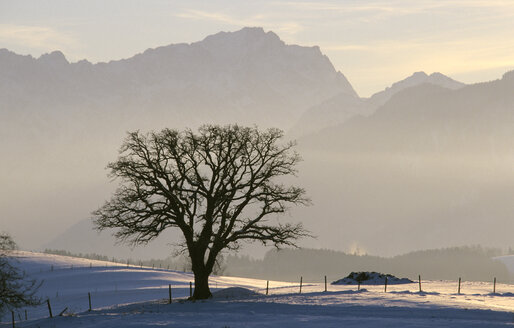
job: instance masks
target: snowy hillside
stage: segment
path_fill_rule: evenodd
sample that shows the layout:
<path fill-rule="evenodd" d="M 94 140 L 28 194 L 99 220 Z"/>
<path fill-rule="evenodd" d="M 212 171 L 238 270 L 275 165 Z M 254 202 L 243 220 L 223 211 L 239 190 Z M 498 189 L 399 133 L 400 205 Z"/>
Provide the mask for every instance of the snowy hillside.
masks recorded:
<path fill-rule="evenodd" d="M 269 296 L 265 295 L 266 281 L 231 277 L 212 277 L 210 283 L 213 292 L 228 287 L 240 287 L 219 294 L 213 300 L 191 303 L 182 301 L 189 293 L 189 282 L 193 279 L 190 273 L 135 267 L 110 263 L 43 254 L 18 252 L 16 264 L 37 279 L 45 280 L 38 294 L 50 301 L 55 318 L 49 319 L 46 303 L 35 309 L 27 309 L 29 320 L 24 321 L 24 308 L 16 314 L 16 327 L 151 327 L 166 326 L 189 327 L 407 327 L 502 327 L 511 325 L 514 308 L 514 286 L 502 284 L 496 286 L 497 294 L 492 294 L 492 283 L 462 283 L 462 294 L 458 296 L 456 282 L 442 281 L 422 281 L 423 292 L 419 292 L 417 283 L 389 286 L 385 293 L 383 286 L 367 286 L 359 291 L 353 286 L 328 286 L 328 291 L 324 292 L 324 282 L 307 282 L 303 284 L 301 295 L 298 282 L 291 283 L 270 281 Z M 11 327 L 10 315 L 3 318 L 2 327 Z M 173 304 L 168 304 L 168 285 L 172 286 Z M 89 312 L 87 292 L 91 293 L 93 311 Z M 68 309 L 62 317 L 55 316 L 67 307 Z"/>

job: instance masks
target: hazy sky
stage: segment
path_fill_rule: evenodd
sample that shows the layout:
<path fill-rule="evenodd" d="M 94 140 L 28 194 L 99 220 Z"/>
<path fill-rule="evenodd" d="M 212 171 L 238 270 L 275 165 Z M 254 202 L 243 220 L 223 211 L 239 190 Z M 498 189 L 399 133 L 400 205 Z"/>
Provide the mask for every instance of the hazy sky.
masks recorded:
<path fill-rule="evenodd" d="M 182 42 L 194 42 L 219 31 L 234 31 L 246 26 L 259 26 L 277 33 L 285 42 L 303 45 L 319 45 L 324 53 L 329 56 L 336 68 L 344 73 L 361 96 L 367 96 L 419 70 L 428 72 L 439 71 L 467 83 L 495 79 L 507 70 L 514 68 L 514 1 L 489 0 L 465 1 L 442 0 L 390 1 L 365 0 L 343 1 L 283 1 L 275 0 L 253 1 L 196 1 L 62 0 L 0 0 L 0 48 L 7 48 L 18 53 L 36 56 L 57 49 L 63 51 L 69 60 L 76 61 L 85 58 L 93 62 L 129 57 L 148 48 Z"/>

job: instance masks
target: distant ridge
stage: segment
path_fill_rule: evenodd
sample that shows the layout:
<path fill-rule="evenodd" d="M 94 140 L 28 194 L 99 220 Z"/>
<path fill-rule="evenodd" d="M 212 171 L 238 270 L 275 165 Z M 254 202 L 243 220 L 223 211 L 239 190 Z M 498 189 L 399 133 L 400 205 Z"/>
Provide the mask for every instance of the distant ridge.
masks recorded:
<path fill-rule="evenodd" d="M 514 75 L 509 71 L 501 79 L 452 89 L 428 83 L 406 88 L 396 93 L 385 103 L 368 116 L 355 116 L 340 124 L 323 129 L 298 139 L 299 151 L 304 159 L 301 173 L 309 183 L 305 185 L 317 207 L 303 211 L 296 216 L 318 235 L 332 234 L 339 241 L 325 242 L 322 247 L 334 248 L 344 240 L 348 249 L 359 234 L 358 243 L 370 251 L 393 252 L 408 244 L 421 248 L 470 243 L 492 246 L 509 246 L 512 241 L 511 232 L 514 228 L 511 193 L 514 182 L 513 168 L 514 136 Z M 380 242 L 382 236 L 391 236 L 386 243 Z M 322 210 L 323 220 L 319 219 Z"/>
<path fill-rule="evenodd" d="M 438 72 L 435 72 L 429 75 L 422 71 L 414 73 L 410 76 L 402 80 L 392 84 L 392 86 L 374 94 L 369 98 L 369 102 L 376 107 L 383 105 L 386 102 L 395 94 L 407 88 L 412 87 L 426 83 L 442 87 L 447 89 L 456 90 L 465 86 L 465 84 L 452 79 L 449 77 Z"/>
<path fill-rule="evenodd" d="M 343 123 L 349 119 L 356 116 L 367 116 L 376 111 L 376 109 L 383 105 L 397 93 L 408 88 L 424 84 L 429 84 L 434 85 L 448 89 L 455 90 L 462 88 L 466 85 L 454 80 L 440 73 L 436 72 L 428 75 L 424 72 L 417 72 L 402 80 L 392 84 L 392 86 L 374 94 L 369 98 L 360 98 L 355 94 L 341 93 L 319 104 L 312 107 L 304 113 L 297 123 L 290 131 L 291 136 L 299 137 L 325 128 Z"/>

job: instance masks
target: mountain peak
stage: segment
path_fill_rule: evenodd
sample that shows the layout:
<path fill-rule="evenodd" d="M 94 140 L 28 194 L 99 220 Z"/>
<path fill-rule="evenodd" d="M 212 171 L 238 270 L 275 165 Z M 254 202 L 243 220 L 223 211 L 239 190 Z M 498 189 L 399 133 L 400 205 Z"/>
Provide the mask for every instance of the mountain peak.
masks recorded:
<path fill-rule="evenodd" d="M 408 78 L 425 78 L 429 76 L 423 71 L 417 71 L 419 72 L 415 72 Z"/>
<path fill-rule="evenodd" d="M 384 104 L 395 94 L 402 90 L 422 84 L 427 83 L 439 86 L 448 89 L 456 90 L 466 85 L 453 79 L 452 79 L 445 75 L 437 72 L 428 75 L 423 71 L 418 71 L 404 79 L 394 83 L 389 87 L 382 91 L 378 92 L 371 96 L 370 101 L 376 108 Z"/>
<path fill-rule="evenodd" d="M 54 52 L 44 54 L 39 57 L 38 59 L 39 61 L 53 65 L 62 65 L 69 64 L 69 62 L 61 51 L 52 51 Z"/>
<path fill-rule="evenodd" d="M 242 43 L 257 43 L 263 41 L 265 41 L 273 43 L 284 44 L 276 34 L 270 31 L 266 32 L 264 30 L 262 27 L 245 27 L 237 31 L 231 32 L 224 32 L 224 31 L 208 36 L 201 42 L 207 44 L 218 44 L 233 43 L 237 44 Z"/>
<path fill-rule="evenodd" d="M 83 61 L 70 64 L 60 50 L 45 54 L 32 63 L 38 74 L 26 73 L 19 85 L 21 95 L 28 94 L 23 88 L 35 84 L 42 86 L 31 99 L 42 99 L 53 107 L 66 101 L 79 107 L 84 99 L 100 107 L 104 98 L 112 108 L 126 108 L 126 102 L 135 108 L 148 107 L 155 108 L 155 112 L 166 111 L 172 117 L 181 116 L 181 121 L 173 119 L 174 124 L 193 126 L 199 122 L 228 123 L 238 122 L 286 128 L 307 109 L 343 92 L 354 95 L 354 90 L 341 72 L 336 71 L 328 58 L 321 53 L 318 47 L 305 47 L 297 45 L 287 45 L 274 33 L 259 27 L 247 27 L 233 32 L 221 32 L 207 37 L 202 41 L 169 45 L 147 50 L 130 58 L 95 64 Z M 14 76 L 23 69 L 24 62 L 14 65 L 6 63 Z M 76 86 L 73 97 L 69 94 L 68 81 Z M 47 89 L 52 89 L 52 98 L 46 95 Z M 73 107 L 66 102 L 63 107 Z M 33 105 L 26 105 L 29 112 Z M 169 108 L 176 108 L 172 115 Z M 23 101 L 19 101 L 20 106 L 25 106 Z M 152 122 L 153 118 L 148 118 L 148 122 Z M 49 81 L 57 83 L 52 86 Z"/>
<path fill-rule="evenodd" d="M 408 87 L 413 86 L 424 83 L 429 83 L 441 86 L 446 88 L 453 89 L 457 89 L 464 86 L 464 84 L 453 79 L 439 72 L 434 72 L 429 75 L 423 71 L 419 71 L 414 73 L 410 76 L 402 80 L 395 83 L 390 87 L 385 89 L 393 89 L 398 88 L 402 89 Z"/>
<path fill-rule="evenodd" d="M 503 74 L 502 79 L 503 80 L 514 80 L 514 70 L 510 71 L 509 71 Z"/>
<path fill-rule="evenodd" d="M 419 72 L 415 72 L 410 76 L 393 84 L 391 87 L 392 88 L 406 84 L 412 85 L 416 85 L 424 82 L 429 76 L 423 71 L 417 71 Z"/>

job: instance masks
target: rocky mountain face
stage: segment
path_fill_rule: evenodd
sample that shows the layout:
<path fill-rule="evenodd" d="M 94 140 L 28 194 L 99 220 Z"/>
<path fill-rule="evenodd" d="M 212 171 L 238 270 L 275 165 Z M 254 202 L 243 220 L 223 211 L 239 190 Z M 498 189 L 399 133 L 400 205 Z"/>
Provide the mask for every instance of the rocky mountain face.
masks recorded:
<path fill-rule="evenodd" d="M 0 50 L 0 110 L 3 115 L 29 116 L 56 121 L 67 121 L 66 125 L 75 123 L 73 119 L 97 117 L 107 118 L 111 124 L 132 126 L 134 122 L 152 127 L 156 122 L 170 126 L 193 126 L 205 123 L 230 123 L 235 122 L 287 128 L 307 109 L 339 93 L 356 94 L 342 73 L 336 71 L 327 57 L 323 55 L 318 47 L 304 47 L 284 44 L 274 32 L 265 32 L 259 28 L 245 28 L 239 31 L 230 33 L 223 32 L 207 37 L 202 41 L 190 44 L 176 44 L 149 50 L 128 59 L 104 63 L 92 64 L 85 60 L 75 63 L 69 63 L 61 52 L 56 51 L 36 59 L 29 56 L 20 56 L 6 50 Z"/>

